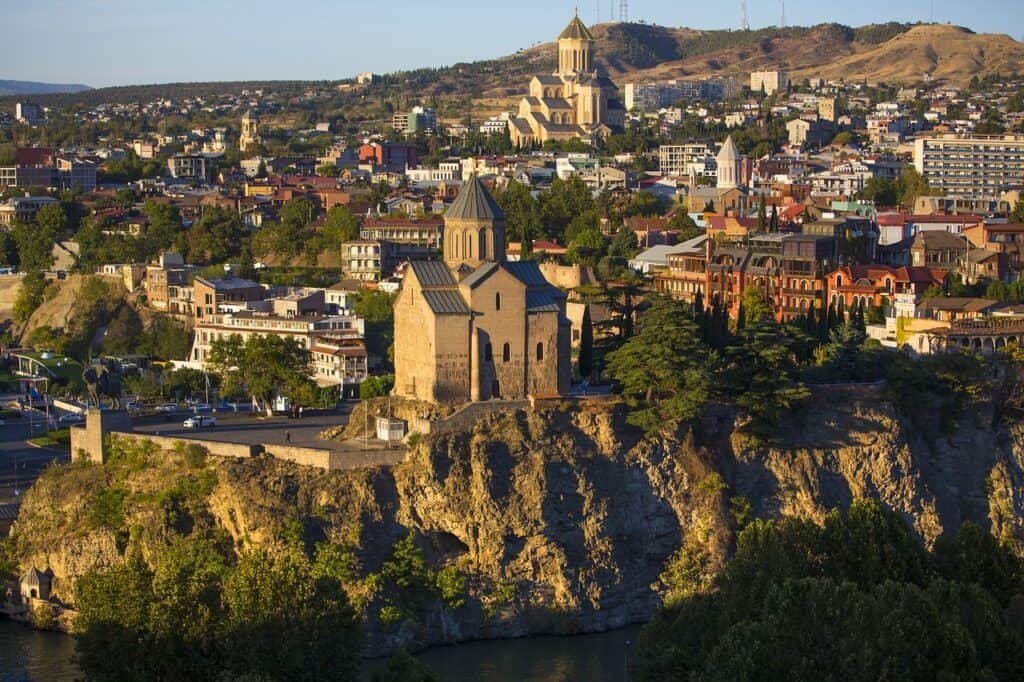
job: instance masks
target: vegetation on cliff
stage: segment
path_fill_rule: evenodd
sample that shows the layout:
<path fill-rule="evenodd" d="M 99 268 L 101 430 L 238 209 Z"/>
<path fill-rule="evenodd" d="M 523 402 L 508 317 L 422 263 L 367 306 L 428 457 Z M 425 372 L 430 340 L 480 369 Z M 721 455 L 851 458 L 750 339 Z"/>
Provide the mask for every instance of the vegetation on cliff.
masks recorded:
<path fill-rule="evenodd" d="M 686 596 L 669 601 L 644 631 L 635 665 L 638 679 L 651 681 L 785 679 L 796 680 L 961 679 L 1020 679 L 1024 672 L 1024 565 L 1015 554 L 973 523 L 965 523 L 958 532 L 939 541 L 931 552 L 925 550 L 901 517 L 873 501 L 858 501 L 845 512 L 832 511 L 821 524 L 795 518 L 754 522 L 739 535 L 735 555 L 712 583 L 692 585 L 679 591 Z"/>

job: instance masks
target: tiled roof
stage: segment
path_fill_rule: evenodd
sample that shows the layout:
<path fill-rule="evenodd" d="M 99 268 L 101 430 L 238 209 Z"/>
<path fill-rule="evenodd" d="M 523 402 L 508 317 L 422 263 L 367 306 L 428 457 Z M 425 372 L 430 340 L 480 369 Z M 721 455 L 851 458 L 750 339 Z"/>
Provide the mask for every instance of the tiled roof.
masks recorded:
<path fill-rule="evenodd" d="M 471 311 L 459 293 L 453 290 L 427 290 L 423 292 L 424 298 L 432 310 L 435 314 L 460 314 L 469 315 Z"/>

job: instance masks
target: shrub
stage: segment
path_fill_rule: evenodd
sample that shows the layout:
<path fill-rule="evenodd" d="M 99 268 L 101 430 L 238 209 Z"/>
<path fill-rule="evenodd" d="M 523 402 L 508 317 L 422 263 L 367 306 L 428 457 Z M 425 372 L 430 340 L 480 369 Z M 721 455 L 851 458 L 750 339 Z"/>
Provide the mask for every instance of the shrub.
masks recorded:
<path fill-rule="evenodd" d="M 87 523 L 92 528 L 108 528 L 114 530 L 122 528 L 125 522 L 124 511 L 124 501 L 127 495 L 127 490 L 118 486 L 110 486 L 99 491 L 94 497 L 87 511 Z"/>

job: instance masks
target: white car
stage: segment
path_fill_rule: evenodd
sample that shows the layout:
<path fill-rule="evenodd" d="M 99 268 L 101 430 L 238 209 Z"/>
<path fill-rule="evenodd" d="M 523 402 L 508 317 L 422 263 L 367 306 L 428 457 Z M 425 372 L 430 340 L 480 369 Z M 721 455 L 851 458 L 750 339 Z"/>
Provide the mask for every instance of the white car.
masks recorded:
<path fill-rule="evenodd" d="M 158 412 L 165 413 L 169 413 L 174 412 L 178 410 L 178 406 L 174 403 L 166 403 L 158 406 L 154 409 Z"/>
<path fill-rule="evenodd" d="M 86 420 L 82 415 L 73 413 L 69 413 L 61 416 L 58 420 L 60 424 L 78 424 L 82 423 Z"/>
<path fill-rule="evenodd" d="M 185 428 L 200 428 L 214 426 L 216 425 L 216 418 L 211 416 L 199 415 L 191 416 L 182 423 Z"/>

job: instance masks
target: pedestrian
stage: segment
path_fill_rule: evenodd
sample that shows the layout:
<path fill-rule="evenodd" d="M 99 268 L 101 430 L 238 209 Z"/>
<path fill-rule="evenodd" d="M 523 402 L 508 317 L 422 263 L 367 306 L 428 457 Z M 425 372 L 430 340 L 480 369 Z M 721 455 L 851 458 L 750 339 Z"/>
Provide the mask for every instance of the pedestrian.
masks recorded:
<path fill-rule="evenodd" d="M 285 442 L 289 444 L 290 444 L 291 440 L 291 438 L 290 431 L 286 431 L 285 434 Z"/>
<path fill-rule="evenodd" d="M 298 409 L 298 414 L 300 420 L 303 417 L 304 407 L 300 405 Z"/>

